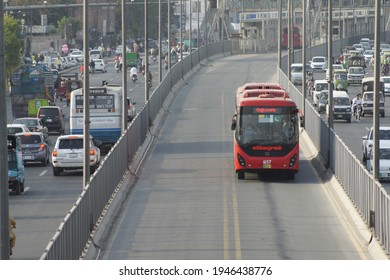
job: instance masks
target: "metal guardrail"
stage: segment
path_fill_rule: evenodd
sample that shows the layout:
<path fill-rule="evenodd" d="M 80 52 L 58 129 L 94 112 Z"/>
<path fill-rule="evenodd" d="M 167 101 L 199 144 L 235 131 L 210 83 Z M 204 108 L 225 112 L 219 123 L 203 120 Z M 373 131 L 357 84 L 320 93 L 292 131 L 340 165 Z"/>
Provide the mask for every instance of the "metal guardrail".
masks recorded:
<path fill-rule="evenodd" d="M 390 196 L 378 181 L 374 182 L 372 176 L 356 156 L 351 151 L 338 135 L 333 131 L 317 112 L 310 101 L 305 99 L 305 129 L 314 144 L 318 150 L 323 159 L 328 159 L 328 153 L 330 156 L 330 168 L 357 209 L 365 223 L 369 226 L 370 216 L 370 210 L 375 210 L 375 218 L 373 232 L 375 236 L 383 247 L 387 254 L 390 254 Z M 286 89 L 288 89 L 289 94 L 296 103 L 299 108 L 302 106 L 303 98 L 302 94 L 288 79 L 282 69 L 278 69 L 279 83 Z M 322 49 L 325 46 L 315 46 L 312 51 L 314 53 L 325 53 Z"/>
<path fill-rule="evenodd" d="M 197 65 L 202 61 L 208 58 L 222 53 L 231 54 L 233 50 L 233 45 L 231 41 L 225 41 L 203 46 L 173 66 L 167 73 L 162 81 L 153 92 L 149 100 L 129 125 L 127 129 L 121 136 L 119 140 L 110 151 L 103 161 L 98 169 L 91 177 L 90 183 L 85 187 L 72 208 L 61 222 L 59 227 L 45 249 L 40 259 L 43 260 L 74 260 L 79 259 L 87 243 L 93 228 L 98 221 L 107 204 L 112 197 L 113 193 L 125 176 L 126 172 L 132 163 L 134 157 L 146 138 L 149 127 L 149 122 L 154 120 L 162 108 L 164 102 L 171 92 L 172 87 L 176 84 Z"/>

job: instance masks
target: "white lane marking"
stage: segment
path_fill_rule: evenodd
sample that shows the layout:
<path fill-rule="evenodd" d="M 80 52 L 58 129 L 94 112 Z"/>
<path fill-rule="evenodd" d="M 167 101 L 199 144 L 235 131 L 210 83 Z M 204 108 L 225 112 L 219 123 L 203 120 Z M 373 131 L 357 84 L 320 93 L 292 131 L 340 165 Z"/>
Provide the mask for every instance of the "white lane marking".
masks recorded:
<path fill-rule="evenodd" d="M 42 171 L 39 175 L 40 176 L 42 176 L 47 173 L 47 170 Z"/>

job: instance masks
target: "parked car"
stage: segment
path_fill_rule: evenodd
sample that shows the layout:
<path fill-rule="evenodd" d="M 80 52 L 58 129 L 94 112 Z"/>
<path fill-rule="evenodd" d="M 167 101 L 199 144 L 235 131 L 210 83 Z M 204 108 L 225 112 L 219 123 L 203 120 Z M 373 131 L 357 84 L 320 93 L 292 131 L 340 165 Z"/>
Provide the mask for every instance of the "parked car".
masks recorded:
<path fill-rule="evenodd" d="M 83 169 L 84 151 L 83 147 L 84 135 L 63 135 L 57 138 L 52 154 L 52 167 L 54 176 L 59 176 L 65 170 L 72 170 Z M 96 140 L 90 135 L 90 153 L 89 151 L 90 159 L 90 170 L 92 174 L 98 167 L 101 159 L 100 150 L 97 145 L 101 145 L 101 141 Z"/>
<path fill-rule="evenodd" d="M 83 60 L 83 52 L 79 50 L 78 51 L 74 51 L 69 55 L 72 59 L 76 59 L 78 62 L 82 62 Z"/>
<path fill-rule="evenodd" d="M 23 133 L 18 133 L 14 135 L 18 136 L 21 140 L 22 152 L 22 156 L 23 162 L 40 162 L 44 165 L 49 164 L 50 155 L 50 151 L 48 145 L 41 132 L 25 132 Z"/>
<path fill-rule="evenodd" d="M 371 128 L 366 135 L 362 137 L 362 161 L 365 163 L 367 160 L 373 146 L 373 137 L 374 131 L 372 126 Z M 379 127 L 379 140 L 382 141 L 388 141 L 390 144 L 390 127 L 386 127 L 383 126 Z"/>
<path fill-rule="evenodd" d="M 29 132 L 31 132 L 25 124 L 7 124 L 7 134 L 10 135 L 15 135 L 16 133 Z"/>
<path fill-rule="evenodd" d="M 386 141 L 380 140 L 379 143 L 380 148 L 379 149 L 379 181 L 390 180 L 390 141 Z M 368 157 L 366 166 L 369 172 L 373 174 L 373 149 L 371 149 Z"/>
<path fill-rule="evenodd" d="M 325 71 L 327 66 L 327 61 L 326 57 L 322 56 L 314 56 L 310 62 L 313 70 L 314 71 Z"/>
<path fill-rule="evenodd" d="M 302 63 L 293 63 L 290 68 L 291 78 L 291 82 L 296 85 L 302 85 L 303 75 L 303 67 Z"/>
<path fill-rule="evenodd" d="M 367 114 L 373 114 L 374 108 L 374 92 L 372 91 L 367 91 L 363 93 L 362 98 L 362 106 L 363 110 L 361 115 L 364 116 Z M 382 92 L 379 92 L 379 105 L 380 115 L 381 117 L 385 117 L 385 103 L 384 96 Z"/>
<path fill-rule="evenodd" d="M 107 72 L 106 67 L 106 65 L 103 59 L 93 59 L 93 60 L 95 64 L 95 71 L 102 71 L 103 73 Z"/>
<path fill-rule="evenodd" d="M 41 119 L 40 118 L 26 117 L 24 118 L 18 118 L 13 121 L 13 124 L 25 124 L 31 132 L 41 132 L 46 140 L 48 137 L 48 131 L 47 127 L 45 127 Z"/>
<path fill-rule="evenodd" d="M 42 106 L 38 109 L 37 116 L 37 117 L 41 119 L 43 123 L 47 128 L 49 132 L 53 132 L 54 131 L 60 134 L 64 134 L 65 130 L 65 125 L 62 110 L 60 107 L 56 106 Z"/>

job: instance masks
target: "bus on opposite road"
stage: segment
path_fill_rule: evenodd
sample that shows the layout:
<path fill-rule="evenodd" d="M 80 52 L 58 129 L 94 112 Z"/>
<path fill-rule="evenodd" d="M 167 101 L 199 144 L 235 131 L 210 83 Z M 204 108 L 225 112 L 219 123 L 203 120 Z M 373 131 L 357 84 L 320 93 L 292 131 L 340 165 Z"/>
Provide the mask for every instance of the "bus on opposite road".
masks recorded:
<path fill-rule="evenodd" d="M 287 178 L 293 180 L 299 169 L 299 112 L 293 100 L 289 98 L 287 93 L 282 97 L 279 92 L 275 95 L 270 92 L 253 97 L 250 95 L 246 96 L 244 95 L 240 98 L 236 113 L 233 117 L 231 129 L 234 130 L 234 164 L 238 179 L 245 179 L 245 173 L 267 173 L 276 172 L 286 174 Z"/>

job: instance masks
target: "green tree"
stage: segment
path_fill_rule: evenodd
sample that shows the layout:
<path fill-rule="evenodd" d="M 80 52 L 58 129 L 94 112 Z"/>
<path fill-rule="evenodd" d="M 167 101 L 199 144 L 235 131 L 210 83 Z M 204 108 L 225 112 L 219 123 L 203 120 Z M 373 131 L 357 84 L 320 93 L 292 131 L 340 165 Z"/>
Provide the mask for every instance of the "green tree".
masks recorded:
<path fill-rule="evenodd" d="M 5 51 L 6 73 L 7 79 L 10 77 L 15 68 L 19 66 L 22 60 L 22 54 L 24 43 L 23 38 L 21 32 L 21 26 L 18 20 L 6 14 L 4 17 L 4 29 Z"/>
<path fill-rule="evenodd" d="M 63 38 L 71 39 L 76 37 L 77 32 L 81 31 L 82 27 L 82 24 L 80 20 L 76 18 L 71 17 L 67 18 L 68 17 L 62 17 L 57 23 L 57 28 L 56 30 L 58 34 L 59 35 Z"/>

